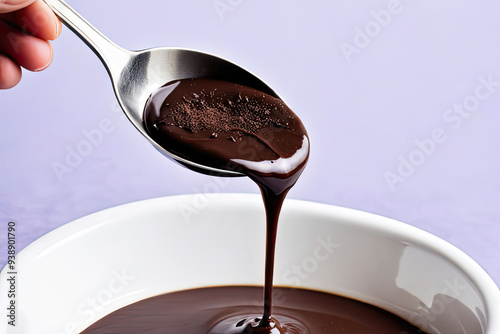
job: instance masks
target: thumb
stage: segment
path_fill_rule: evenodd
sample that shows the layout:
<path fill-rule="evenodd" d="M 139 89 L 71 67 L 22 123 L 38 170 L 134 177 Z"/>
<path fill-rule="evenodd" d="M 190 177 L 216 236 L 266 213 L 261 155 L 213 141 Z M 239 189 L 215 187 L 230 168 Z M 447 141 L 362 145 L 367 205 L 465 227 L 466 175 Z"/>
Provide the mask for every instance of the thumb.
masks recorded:
<path fill-rule="evenodd" d="M 15 11 L 28 6 L 34 2 L 36 1 L 34 0 L 0 0 L 0 13 L 7 13 Z"/>

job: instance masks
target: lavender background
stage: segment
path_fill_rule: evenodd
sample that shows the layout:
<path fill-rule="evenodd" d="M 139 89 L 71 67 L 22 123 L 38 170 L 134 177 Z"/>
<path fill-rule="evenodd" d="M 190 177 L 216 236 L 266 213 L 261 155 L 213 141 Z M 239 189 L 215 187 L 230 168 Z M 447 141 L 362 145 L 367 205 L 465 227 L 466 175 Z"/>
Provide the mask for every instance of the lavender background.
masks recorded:
<path fill-rule="evenodd" d="M 69 1 L 70 4 L 108 37 L 125 48 L 140 49 L 157 46 L 175 46 L 202 50 L 228 59 L 250 70 L 274 88 L 305 123 L 310 135 L 312 150 L 309 165 L 289 197 L 354 208 L 394 218 L 428 231 L 454 244 L 472 257 L 500 284 L 500 113 L 500 4 L 486 1 L 440 1 L 410 0 L 305 2 L 296 0 L 271 2 L 262 0 L 116 1 Z M 17 223 L 17 246 L 21 249 L 48 232 L 72 220 L 112 206 L 154 197 L 205 192 L 213 180 L 180 167 L 158 154 L 124 117 L 116 102 L 106 71 L 96 56 L 67 28 L 54 44 L 55 58 L 50 68 L 41 73 L 25 73 L 21 85 L 0 94 L 0 268 L 6 263 L 6 223 L 11 220 Z M 255 184 L 240 177 L 221 184 L 219 192 L 258 192 Z M 460 105 L 465 112 L 456 113 Z"/>

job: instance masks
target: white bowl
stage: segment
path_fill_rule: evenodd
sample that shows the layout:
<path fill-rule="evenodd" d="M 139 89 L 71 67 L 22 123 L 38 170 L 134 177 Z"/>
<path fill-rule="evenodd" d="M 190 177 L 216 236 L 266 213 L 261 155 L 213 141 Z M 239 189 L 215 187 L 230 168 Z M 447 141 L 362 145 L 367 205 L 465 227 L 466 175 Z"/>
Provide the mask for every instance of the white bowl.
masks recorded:
<path fill-rule="evenodd" d="M 197 287 L 228 285 L 263 285 L 265 221 L 261 196 L 244 194 L 199 194 L 152 199 L 119 206 L 96 213 L 69 223 L 44 236 L 20 252 L 17 257 L 16 315 L 17 319 L 15 331 L 2 320 L 0 332 L 48 334 L 78 333 L 106 314 L 131 303 L 158 294 Z M 305 201 L 287 200 L 282 211 L 278 235 L 275 275 L 275 285 L 294 286 L 331 292 L 364 301 L 390 311 L 414 323 L 430 333 L 500 334 L 500 291 L 492 280 L 477 263 L 449 243 L 414 227 L 386 218 L 358 211 Z M 7 306 L 8 275 L 6 266 L 0 275 L 0 305 Z"/>

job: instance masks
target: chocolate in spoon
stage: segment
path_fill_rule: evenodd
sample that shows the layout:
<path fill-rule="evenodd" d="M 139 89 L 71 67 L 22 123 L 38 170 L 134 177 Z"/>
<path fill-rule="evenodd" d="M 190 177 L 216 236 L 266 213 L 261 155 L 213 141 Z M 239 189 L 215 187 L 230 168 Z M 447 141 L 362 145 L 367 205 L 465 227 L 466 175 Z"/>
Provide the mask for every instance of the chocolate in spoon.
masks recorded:
<path fill-rule="evenodd" d="M 167 82 L 178 79 L 206 77 L 240 83 L 246 86 L 255 88 L 272 96 L 276 96 L 275 92 L 257 77 L 244 69 L 226 60 L 206 53 L 185 49 L 163 47 L 137 51 L 131 51 L 122 48 L 112 42 L 90 24 L 66 3 L 61 0 L 44 0 L 61 20 L 68 27 L 93 50 L 103 63 L 109 73 L 118 102 L 126 115 L 132 123 L 149 141 L 153 146 L 166 156 L 192 169 L 216 175 L 227 176 L 241 176 L 240 173 L 229 170 L 224 170 L 206 166 L 178 156 L 157 144 L 144 129 L 142 119 L 145 102 L 152 93 Z"/>

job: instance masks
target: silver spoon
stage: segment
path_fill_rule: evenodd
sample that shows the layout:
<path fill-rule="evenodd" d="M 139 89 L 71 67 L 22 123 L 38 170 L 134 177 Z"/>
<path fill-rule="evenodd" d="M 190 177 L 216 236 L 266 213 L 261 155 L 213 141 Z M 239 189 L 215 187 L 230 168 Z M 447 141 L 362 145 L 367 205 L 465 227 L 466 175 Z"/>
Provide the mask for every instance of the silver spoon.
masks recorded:
<path fill-rule="evenodd" d="M 66 26 L 88 45 L 100 59 L 108 71 L 119 104 L 130 121 L 150 142 L 156 149 L 166 156 L 193 170 L 208 174 L 222 176 L 243 176 L 240 173 L 201 165 L 197 163 L 180 157 L 166 150 L 159 145 L 148 135 L 143 125 L 143 112 L 148 97 L 159 88 L 168 82 L 175 80 L 189 78 L 207 78 L 218 79 L 233 82 L 257 89 L 273 96 L 278 97 L 274 91 L 257 77 L 244 69 L 228 61 L 209 54 L 192 50 L 166 47 L 134 51 L 124 49 L 115 44 L 96 29 L 66 3 L 61 0 L 44 0 Z"/>

